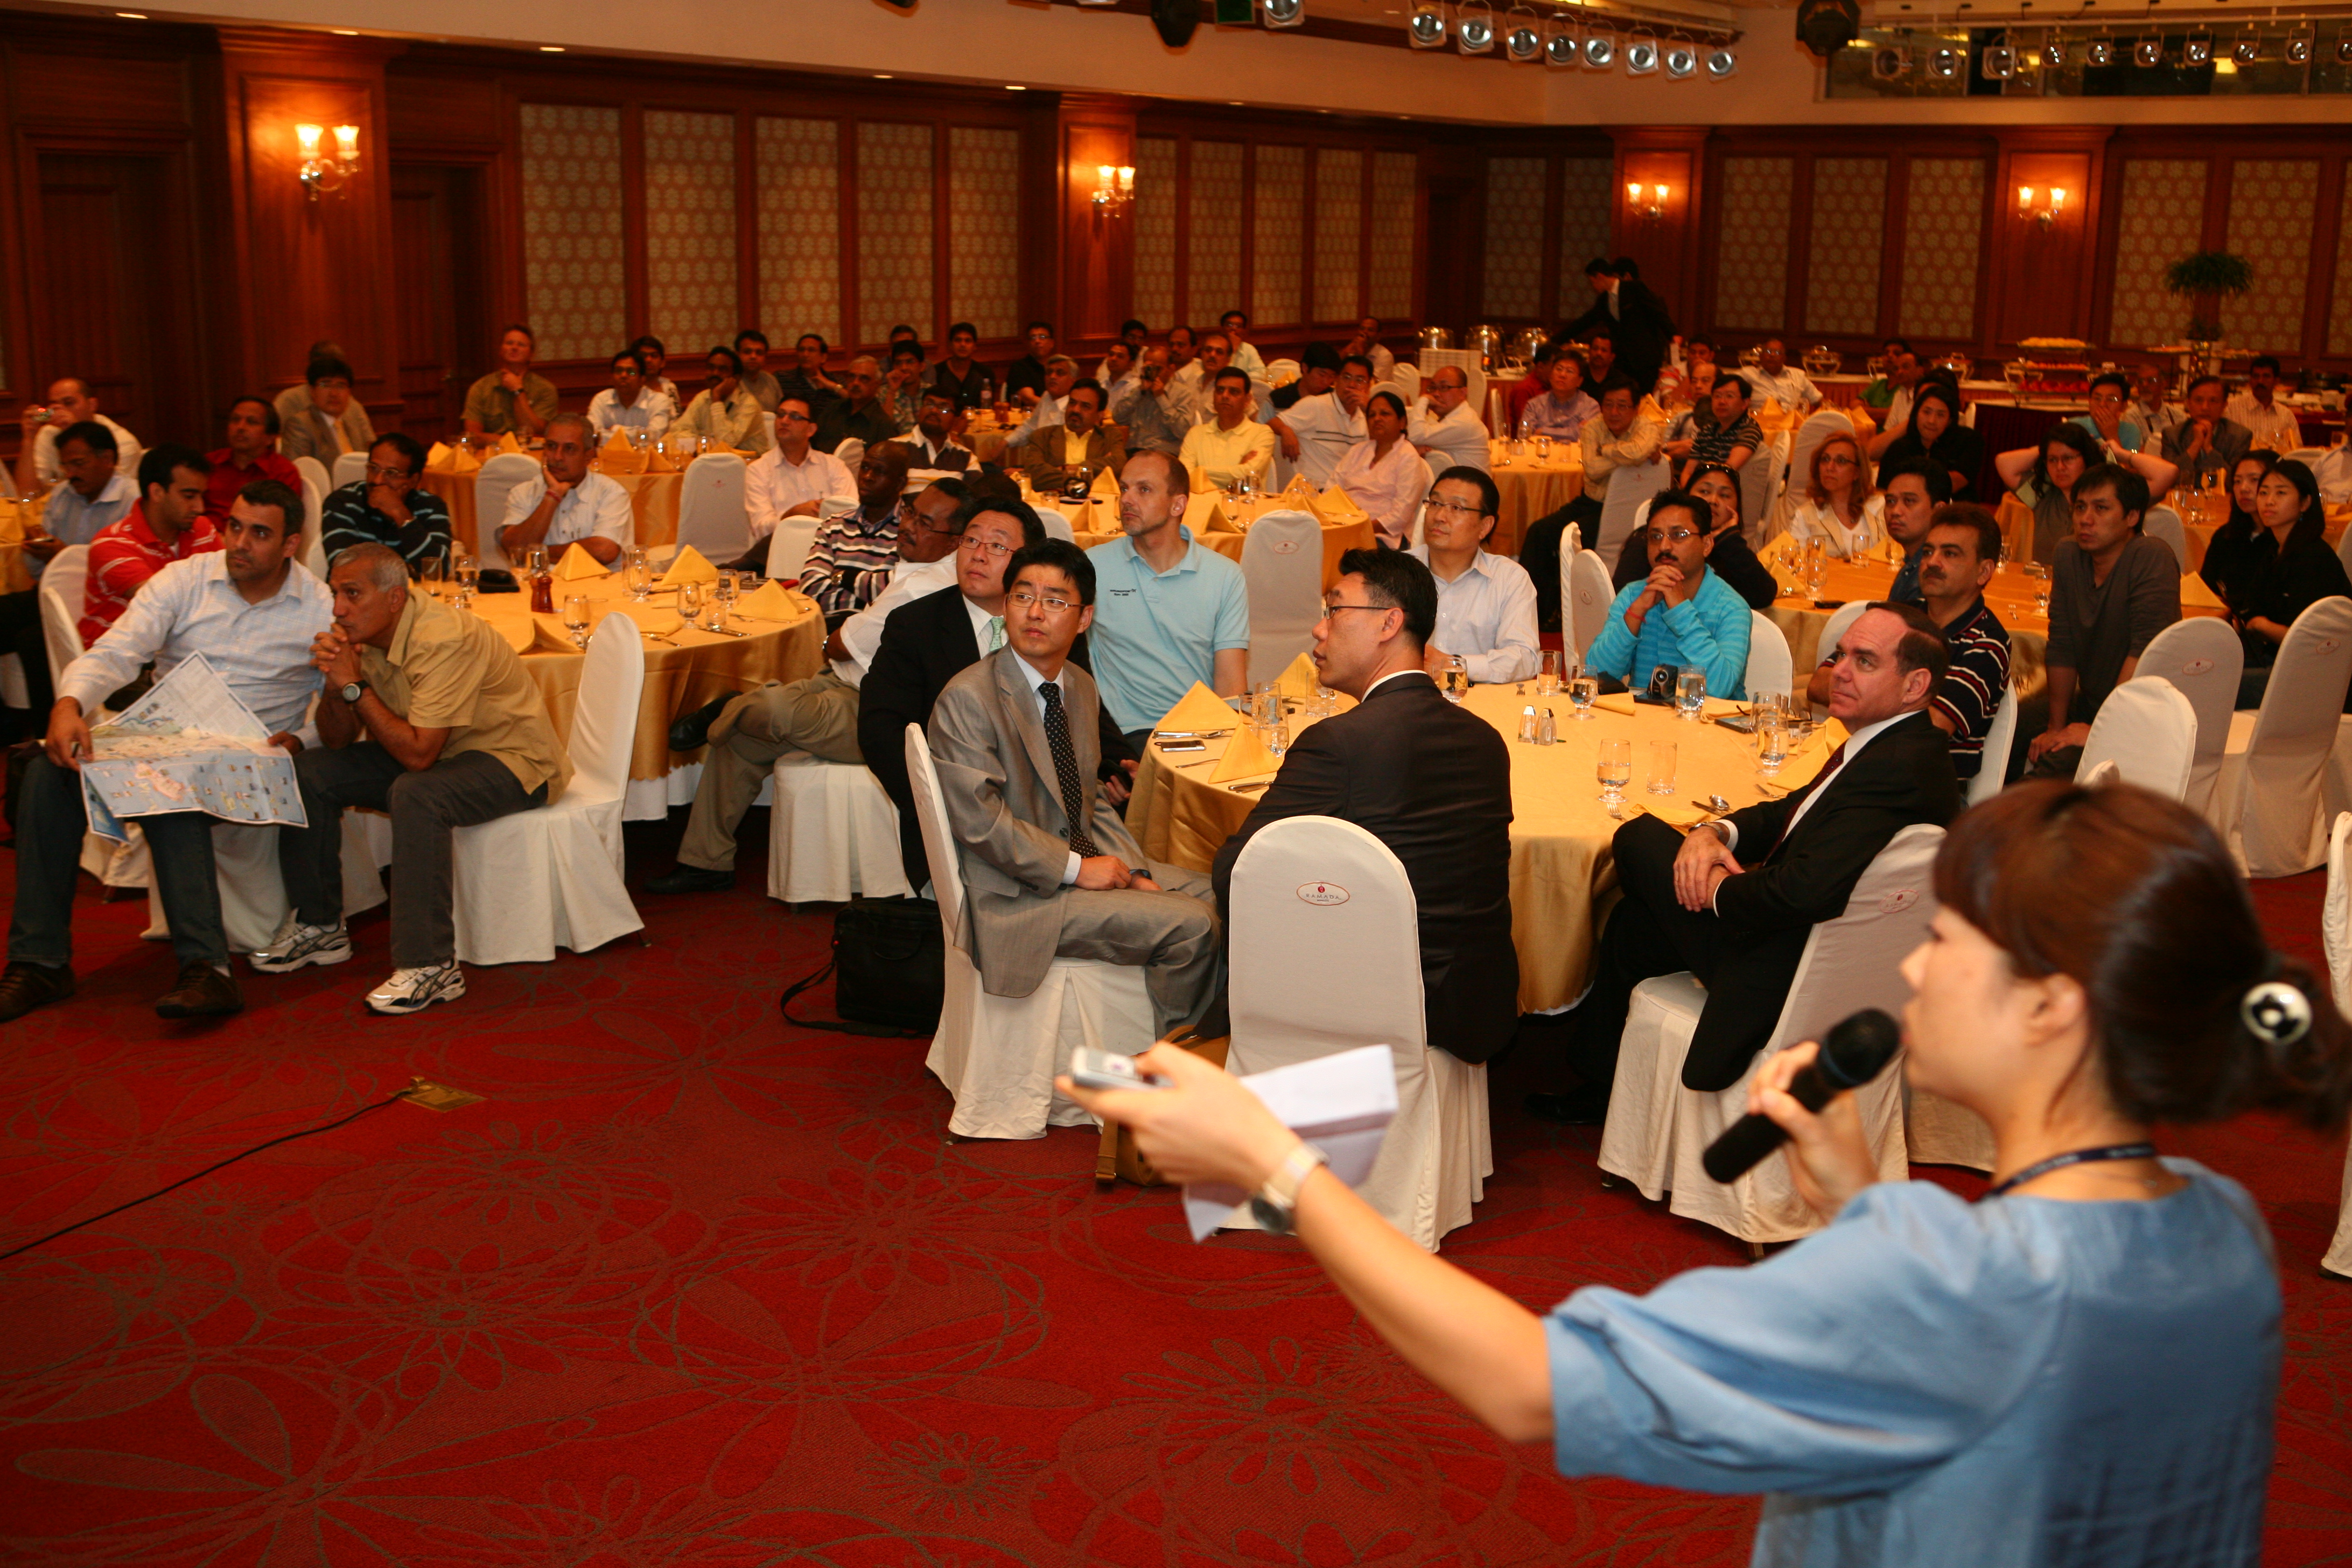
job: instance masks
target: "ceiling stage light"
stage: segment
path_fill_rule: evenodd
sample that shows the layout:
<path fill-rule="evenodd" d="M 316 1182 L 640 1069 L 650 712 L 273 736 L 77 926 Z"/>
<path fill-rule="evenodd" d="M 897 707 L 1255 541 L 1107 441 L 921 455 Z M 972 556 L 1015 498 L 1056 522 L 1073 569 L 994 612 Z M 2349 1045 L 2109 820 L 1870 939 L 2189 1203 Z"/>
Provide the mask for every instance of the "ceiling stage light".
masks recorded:
<path fill-rule="evenodd" d="M 1433 49 L 1444 47 L 1451 37 L 1451 26 L 1444 5 L 1436 0 L 1424 0 L 1415 5 L 1407 21 L 1408 39 L 1415 48 Z"/>
<path fill-rule="evenodd" d="M 1485 54 L 1492 50 L 1496 38 L 1496 28 L 1491 10 L 1485 0 L 1466 0 L 1457 7 L 1454 31 L 1457 47 L 1464 54 Z"/>
<path fill-rule="evenodd" d="M 1725 80 L 1736 73 L 1738 63 L 1736 53 L 1728 47 L 1717 47 L 1709 49 L 1705 55 L 1704 63 L 1707 77 L 1713 80 Z"/>
<path fill-rule="evenodd" d="M 1667 47 L 1664 56 L 1664 73 L 1669 79 L 1681 80 L 1689 79 L 1696 73 L 1698 62 L 1696 51 L 1686 43 L 1678 42 Z"/>
<path fill-rule="evenodd" d="M 1264 25 L 1269 28 L 1297 27 L 1304 19 L 1305 0 L 1263 0 L 1260 16 Z"/>
<path fill-rule="evenodd" d="M 1636 34 L 1627 42 L 1623 57 L 1627 75 L 1646 75 L 1656 72 L 1660 62 L 1660 49 L 1656 37 L 1644 34 Z"/>

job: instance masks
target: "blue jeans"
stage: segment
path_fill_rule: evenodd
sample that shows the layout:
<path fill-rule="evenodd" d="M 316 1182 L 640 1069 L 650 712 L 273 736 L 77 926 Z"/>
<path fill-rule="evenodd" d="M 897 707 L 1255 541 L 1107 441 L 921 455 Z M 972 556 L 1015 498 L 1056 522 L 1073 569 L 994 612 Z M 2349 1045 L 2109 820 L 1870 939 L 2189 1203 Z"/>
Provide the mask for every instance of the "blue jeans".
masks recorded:
<path fill-rule="evenodd" d="M 16 827 L 16 890 L 8 960 L 55 968 L 69 965 L 71 956 L 70 921 L 82 842 L 89 826 L 80 778 L 75 771 L 58 768 L 42 755 L 27 764 Z M 171 929 L 173 952 L 183 964 L 199 962 L 225 967 L 229 960 L 215 871 L 211 816 L 198 811 L 137 816 L 150 851 L 155 886 Z"/>

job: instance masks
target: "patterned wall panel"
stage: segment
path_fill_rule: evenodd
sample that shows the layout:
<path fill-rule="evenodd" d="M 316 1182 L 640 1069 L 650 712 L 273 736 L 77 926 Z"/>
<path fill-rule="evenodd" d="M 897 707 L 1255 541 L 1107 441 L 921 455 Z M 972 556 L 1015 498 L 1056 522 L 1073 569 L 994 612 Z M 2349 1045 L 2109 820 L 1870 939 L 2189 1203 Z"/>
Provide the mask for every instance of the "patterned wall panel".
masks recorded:
<path fill-rule="evenodd" d="M 1316 160 L 1316 243 L 1312 307 L 1315 320 L 1355 321 L 1361 312 L 1361 270 L 1363 153 L 1357 149 L 1318 148 Z"/>
<path fill-rule="evenodd" d="M 1418 158 L 1412 153 L 1377 152 L 1372 154 L 1373 209 L 1376 220 L 1368 289 L 1368 310 L 1384 321 L 1410 321 L 1415 314 L 1412 293 Z"/>
<path fill-rule="evenodd" d="M 755 121 L 756 183 L 759 193 L 760 321 L 770 337 L 785 349 L 800 335 L 813 331 L 831 343 L 841 342 L 839 207 L 839 124 L 833 121 L 761 117 Z"/>
<path fill-rule="evenodd" d="M 2109 340 L 2118 344 L 2143 345 L 2177 342 L 2189 319 L 2189 305 L 2165 291 L 2163 275 L 2172 262 L 2200 248 L 2208 168 L 2205 160 L 2130 160 L 2125 163 Z"/>
<path fill-rule="evenodd" d="M 1133 313 L 1160 333 L 1176 322 L 1174 265 L 1177 237 L 1177 143 L 1173 138 L 1139 138 L 1136 146 L 1136 189 L 1133 214 L 1135 238 Z"/>
<path fill-rule="evenodd" d="M 956 127 L 950 131 L 950 320 L 971 320 L 983 338 L 1013 337 L 1019 331 L 1019 134 L 1016 131 Z"/>
<path fill-rule="evenodd" d="M 617 108 L 524 104 L 521 110 L 525 297 L 540 360 L 598 359 L 626 341 L 626 300 L 622 255 L 621 117 Z"/>
<path fill-rule="evenodd" d="M 2300 353 L 2320 164 L 2315 161 L 2240 160 L 2233 166 L 2227 230 L 2228 248 L 2252 262 L 2255 286 L 2248 296 L 2223 302 L 2222 318 L 2227 341 L 2237 347 L 2291 354 Z"/>
<path fill-rule="evenodd" d="M 1291 325 L 1301 321 L 1303 253 L 1305 221 L 1306 149 L 1297 146 L 1262 145 L 1256 149 L 1252 287 L 1249 308 L 1254 326 Z"/>
<path fill-rule="evenodd" d="M 643 118 L 647 253 L 647 301 L 651 332 L 685 353 L 732 342 L 738 323 L 735 174 L 736 122 L 733 115 L 648 110 Z"/>
<path fill-rule="evenodd" d="M 2332 355 L 2352 355 L 2352 201 L 2343 202 L 2342 226 L 2338 239 L 2335 277 L 2328 319 L 2328 330 L 2326 352 Z"/>
<path fill-rule="evenodd" d="M 1883 158 L 1822 158 L 1814 159 L 1805 319 L 1809 331 L 1874 335 L 1878 329 L 1878 299 L 1884 241 L 1887 161 Z"/>
<path fill-rule="evenodd" d="M 933 205 L 932 130 L 929 126 L 861 121 L 857 128 L 858 340 L 882 343 L 892 324 L 904 321 L 928 334 L 934 330 L 932 225 Z"/>
<path fill-rule="evenodd" d="M 1489 157 L 1486 167 L 1486 223 L 1482 306 L 1484 315 L 1508 319 L 1534 318 L 1541 309 L 1547 160 L 1540 158 Z"/>
<path fill-rule="evenodd" d="M 1564 161 L 1559 266 L 1559 300 L 1563 316 L 1571 317 L 1587 308 L 1584 266 L 1595 257 L 1613 255 L 1612 225 L 1614 165 L 1609 158 L 1570 158 Z"/>
<path fill-rule="evenodd" d="M 1794 160 L 1784 157 L 1731 157 L 1723 160 L 1721 209 L 1714 322 L 1719 328 L 1784 331 Z"/>
<path fill-rule="evenodd" d="M 1909 163 L 1906 212 L 1904 256 L 1898 303 L 1898 330 L 1903 335 L 1927 338 L 1971 338 L 1976 335 L 1975 316 L 1986 170 L 1981 159 L 1914 159 Z"/>
<path fill-rule="evenodd" d="M 1239 306 L 1241 298 L 1241 244 L 1244 205 L 1244 149 L 1242 143 L 1196 141 L 1192 143 L 1188 296 L 1184 316 L 1191 324 L 1203 330 L 1213 325 L 1222 314 Z"/>

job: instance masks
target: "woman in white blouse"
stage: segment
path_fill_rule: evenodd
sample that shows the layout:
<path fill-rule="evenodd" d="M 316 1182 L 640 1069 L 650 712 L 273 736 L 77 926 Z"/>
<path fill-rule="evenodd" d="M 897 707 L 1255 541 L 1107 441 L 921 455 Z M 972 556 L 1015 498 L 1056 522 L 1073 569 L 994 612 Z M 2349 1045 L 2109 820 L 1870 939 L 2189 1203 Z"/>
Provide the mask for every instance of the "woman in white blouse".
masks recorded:
<path fill-rule="evenodd" d="M 1432 481 L 1428 465 L 1403 437 L 1407 416 L 1402 396 L 1383 389 L 1371 394 L 1363 412 L 1368 438 L 1352 447 L 1335 468 L 1331 482 L 1373 520 L 1382 543 L 1399 549 L 1408 542 L 1416 510 L 1428 492 Z"/>
<path fill-rule="evenodd" d="M 1788 532 L 1800 542 L 1821 538 L 1830 555 L 1846 560 L 1875 552 L 1885 542 L 1884 499 L 1874 488 L 1856 437 L 1834 434 L 1822 440 L 1812 455 L 1809 479 L 1804 492 L 1794 500 Z"/>

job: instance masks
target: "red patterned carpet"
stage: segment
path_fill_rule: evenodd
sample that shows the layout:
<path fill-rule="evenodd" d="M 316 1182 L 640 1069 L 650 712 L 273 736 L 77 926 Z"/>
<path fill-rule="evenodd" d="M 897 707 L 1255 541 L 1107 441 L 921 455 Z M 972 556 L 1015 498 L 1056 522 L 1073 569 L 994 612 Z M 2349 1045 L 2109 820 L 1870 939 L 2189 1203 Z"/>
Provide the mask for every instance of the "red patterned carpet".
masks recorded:
<path fill-rule="evenodd" d="M 136 902 L 81 908 L 81 996 L 0 1037 L 0 1251 L 271 1137 L 354 1110 L 424 1075 L 488 1093 L 489 1103 L 444 1116 L 401 1104 L 293 1143 L 0 1266 L 0 1556 L 41 1563 L 754 1565 L 1744 1563 L 1753 1504 L 1553 1475 L 1546 1452 L 1509 1448 L 1460 1416 L 1368 1335 L 1288 1244 L 1256 1238 L 1190 1245 L 1170 1193 L 1093 1189 L 1091 1137 L 1074 1131 L 1016 1145 L 951 1143 L 920 1046 L 786 1027 L 774 995 L 822 957 L 830 921 L 765 901 L 753 852 L 733 896 L 646 903 L 649 938 L 546 965 L 472 972 L 467 999 L 418 1020 L 370 1019 L 357 999 L 386 969 L 383 923 L 362 921 L 355 963 L 247 984 L 249 1011 L 217 1027 L 162 1025 L 148 1009 L 170 972 Z M 2269 1562 L 2352 1561 L 2352 1286 L 2315 1268 L 2333 1223 L 2344 1149 L 2255 1118 L 2174 1142 L 2252 1185 L 2277 1237 L 2289 1313 Z M 1595 1183 L 1591 1135 L 1534 1128 L 1511 1110 L 1496 1117 L 1497 1172 L 1477 1222 L 1446 1254 L 1538 1307 L 1591 1281 L 1639 1289 L 1690 1266 L 1742 1262 L 1735 1244 Z M 2263 890 L 2278 942 L 2315 944 L 2317 878 Z M 656 826 L 633 845 L 632 864 L 667 868 L 671 830 Z"/>

